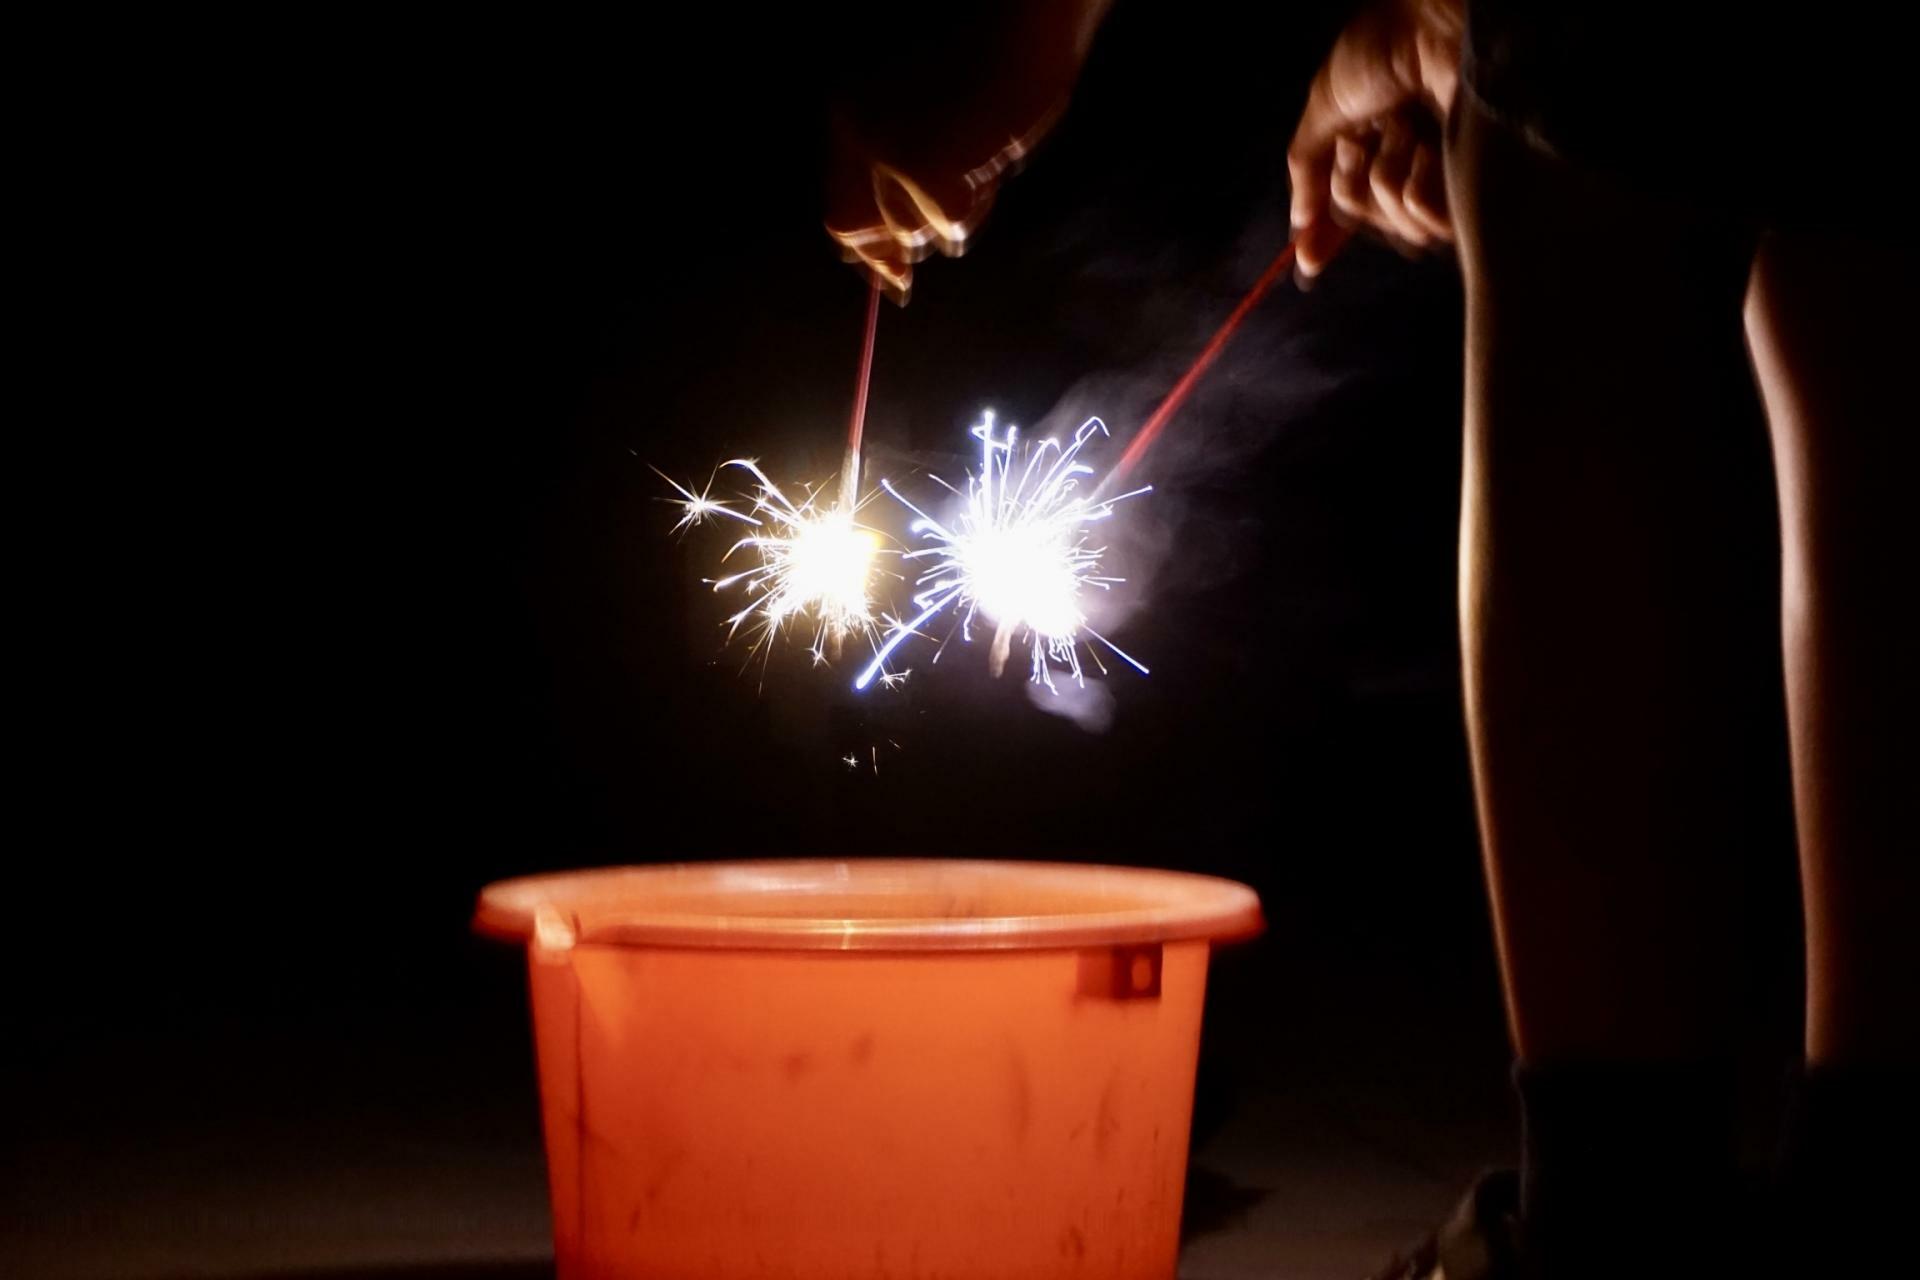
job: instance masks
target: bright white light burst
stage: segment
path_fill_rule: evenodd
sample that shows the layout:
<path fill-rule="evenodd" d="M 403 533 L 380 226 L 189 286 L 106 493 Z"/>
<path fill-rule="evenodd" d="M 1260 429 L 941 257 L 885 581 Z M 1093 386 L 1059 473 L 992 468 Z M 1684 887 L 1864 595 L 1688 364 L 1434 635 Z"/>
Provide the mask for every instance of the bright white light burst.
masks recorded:
<path fill-rule="evenodd" d="M 905 498 L 885 479 L 881 487 L 916 516 L 910 530 L 931 544 L 901 555 L 926 566 L 916 579 L 918 614 L 908 622 L 892 618 L 884 641 L 854 684 L 864 690 L 882 671 L 894 649 L 950 608 L 964 640 L 971 641 L 975 620 L 983 619 L 994 627 L 990 666 L 998 675 L 1016 637 L 1029 645 L 1030 679 L 1052 689 L 1055 663 L 1083 684 L 1079 651 L 1083 633 L 1143 673 L 1148 669 L 1086 625 L 1079 598 L 1086 587 L 1105 589 L 1122 580 L 1098 572 L 1105 546 L 1090 546 L 1090 525 L 1109 517 L 1117 503 L 1152 491 L 1150 485 L 1097 502 L 1081 489 L 1093 469 L 1077 459 L 1090 437 L 1107 433 L 1098 417 L 1083 423 L 1064 450 L 1054 438 L 1033 443 L 1015 460 L 1017 427 L 998 434 L 990 410 L 970 432 L 983 443 L 980 472 L 969 475 L 964 493 L 938 477 L 933 478 L 962 501 L 951 522 L 942 523 Z M 1088 646 L 1089 657 L 1104 671 L 1098 651 Z"/>
<path fill-rule="evenodd" d="M 857 507 L 821 506 L 811 490 L 796 504 L 750 459 L 733 459 L 716 470 L 741 469 L 754 479 L 752 492 L 734 503 L 710 497 L 712 482 L 698 493 L 662 475 L 682 497 L 676 500 L 684 510 L 676 531 L 722 516 L 754 528 L 730 547 L 722 562 L 745 550 L 758 558 L 755 567 L 710 581 L 717 592 L 739 587 L 748 597 L 747 606 L 727 619 L 729 639 L 756 618 L 754 651 L 767 644 L 787 625 L 802 618 L 815 624 L 809 651 L 821 663 L 851 635 L 861 635 L 877 646 L 879 634 L 869 592 L 881 536 L 857 520 Z"/>

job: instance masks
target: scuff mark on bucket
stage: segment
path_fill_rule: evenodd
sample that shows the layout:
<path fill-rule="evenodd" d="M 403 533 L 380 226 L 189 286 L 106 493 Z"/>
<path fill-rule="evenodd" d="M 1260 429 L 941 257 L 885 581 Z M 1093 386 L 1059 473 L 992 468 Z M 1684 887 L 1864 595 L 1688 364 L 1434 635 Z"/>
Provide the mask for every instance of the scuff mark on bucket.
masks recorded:
<path fill-rule="evenodd" d="M 1121 1127 L 1117 1098 L 1120 1076 L 1116 1073 L 1108 1081 L 1101 1094 L 1095 1126 L 1095 1153 L 1101 1159 L 1106 1159 L 1113 1139 Z"/>
<path fill-rule="evenodd" d="M 1010 1080 L 1010 1119 L 1017 1143 L 1024 1144 L 1030 1127 L 1032 1106 L 1029 1072 L 1024 1058 L 1016 1048 L 1009 1051 Z"/>

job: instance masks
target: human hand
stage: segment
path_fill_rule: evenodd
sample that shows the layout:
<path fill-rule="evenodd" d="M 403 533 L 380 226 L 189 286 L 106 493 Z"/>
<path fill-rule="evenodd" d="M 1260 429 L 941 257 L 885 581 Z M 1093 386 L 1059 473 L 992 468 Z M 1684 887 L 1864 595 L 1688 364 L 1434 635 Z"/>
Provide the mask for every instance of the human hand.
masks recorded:
<path fill-rule="evenodd" d="M 966 26 L 941 44 L 895 64 L 874 68 L 857 94 L 836 112 L 828 185 L 827 230 L 847 260 L 903 304 L 911 290 L 913 265 L 937 250 L 951 257 L 962 253 L 992 205 L 1002 181 L 1016 169 L 1060 115 L 1109 0 L 1012 0 L 972 10 Z"/>
<path fill-rule="evenodd" d="M 1409 253 L 1453 241 L 1441 150 L 1442 129 L 1456 92 L 1464 18 L 1461 0 L 1377 0 L 1343 30 L 1314 81 L 1288 155 L 1298 272 L 1308 279 L 1320 273 L 1357 228 L 1369 228 Z"/>

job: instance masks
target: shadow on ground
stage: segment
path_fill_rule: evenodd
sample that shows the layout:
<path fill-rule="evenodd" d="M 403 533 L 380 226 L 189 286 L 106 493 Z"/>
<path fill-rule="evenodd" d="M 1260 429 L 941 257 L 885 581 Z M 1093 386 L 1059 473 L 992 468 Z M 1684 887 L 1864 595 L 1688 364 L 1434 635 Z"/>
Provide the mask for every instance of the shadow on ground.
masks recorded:
<path fill-rule="evenodd" d="M 1197 1166 L 1189 1169 L 1180 1234 L 1182 1244 L 1202 1236 L 1243 1226 L 1248 1212 L 1272 1193 L 1267 1189 L 1241 1185 L 1225 1174 Z"/>

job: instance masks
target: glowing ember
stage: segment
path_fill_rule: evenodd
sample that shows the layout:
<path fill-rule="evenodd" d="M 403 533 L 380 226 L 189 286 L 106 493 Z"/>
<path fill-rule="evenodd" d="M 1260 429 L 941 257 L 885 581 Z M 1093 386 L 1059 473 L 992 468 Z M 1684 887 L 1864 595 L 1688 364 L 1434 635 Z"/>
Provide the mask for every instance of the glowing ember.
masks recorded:
<path fill-rule="evenodd" d="M 751 460 L 734 458 L 716 470 L 743 469 L 756 482 L 751 493 L 731 503 L 710 497 L 712 483 L 698 493 L 669 479 L 683 511 L 677 530 L 720 516 L 752 526 L 755 530 L 732 544 L 722 561 L 746 550 L 759 559 L 755 567 L 711 581 L 717 592 L 739 587 L 749 598 L 749 604 L 728 619 L 729 637 L 756 618 L 754 651 L 776 638 L 782 627 L 802 618 L 815 624 L 809 651 L 821 663 L 851 635 L 864 635 L 877 646 L 879 637 L 869 592 L 881 536 L 857 520 L 857 505 L 819 506 L 812 491 L 796 504 Z"/>
<path fill-rule="evenodd" d="M 1090 525 L 1111 515 L 1117 503 L 1150 491 L 1150 485 L 1095 502 L 1082 492 L 1082 481 L 1094 470 L 1077 459 L 1090 437 L 1107 432 L 1099 418 L 1087 420 L 1064 449 L 1053 438 L 1033 444 L 1015 462 L 1016 427 L 997 435 L 991 411 L 971 431 L 982 443 L 981 472 L 969 476 L 965 493 L 936 478 L 963 502 L 950 524 L 934 519 L 883 479 L 882 487 L 917 517 L 910 528 L 932 544 L 903 554 L 902 558 L 927 563 L 916 580 L 918 615 L 907 622 L 890 618 L 886 638 L 854 684 L 865 690 L 897 647 L 951 606 L 963 639 L 970 642 L 976 618 L 995 626 L 989 666 L 998 675 L 1016 637 L 1029 644 L 1031 680 L 1053 689 L 1052 667 L 1058 663 L 1077 681 L 1084 680 L 1079 653 L 1083 633 L 1143 673 L 1148 669 L 1086 625 L 1079 598 L 1084 587 L 1106 588 L 1120 580 L 1098 572 L 1105 547 L 1090 547 Z M 1104 672 L 1097 650 L 1088 645 L 1088 653 Z"/>

